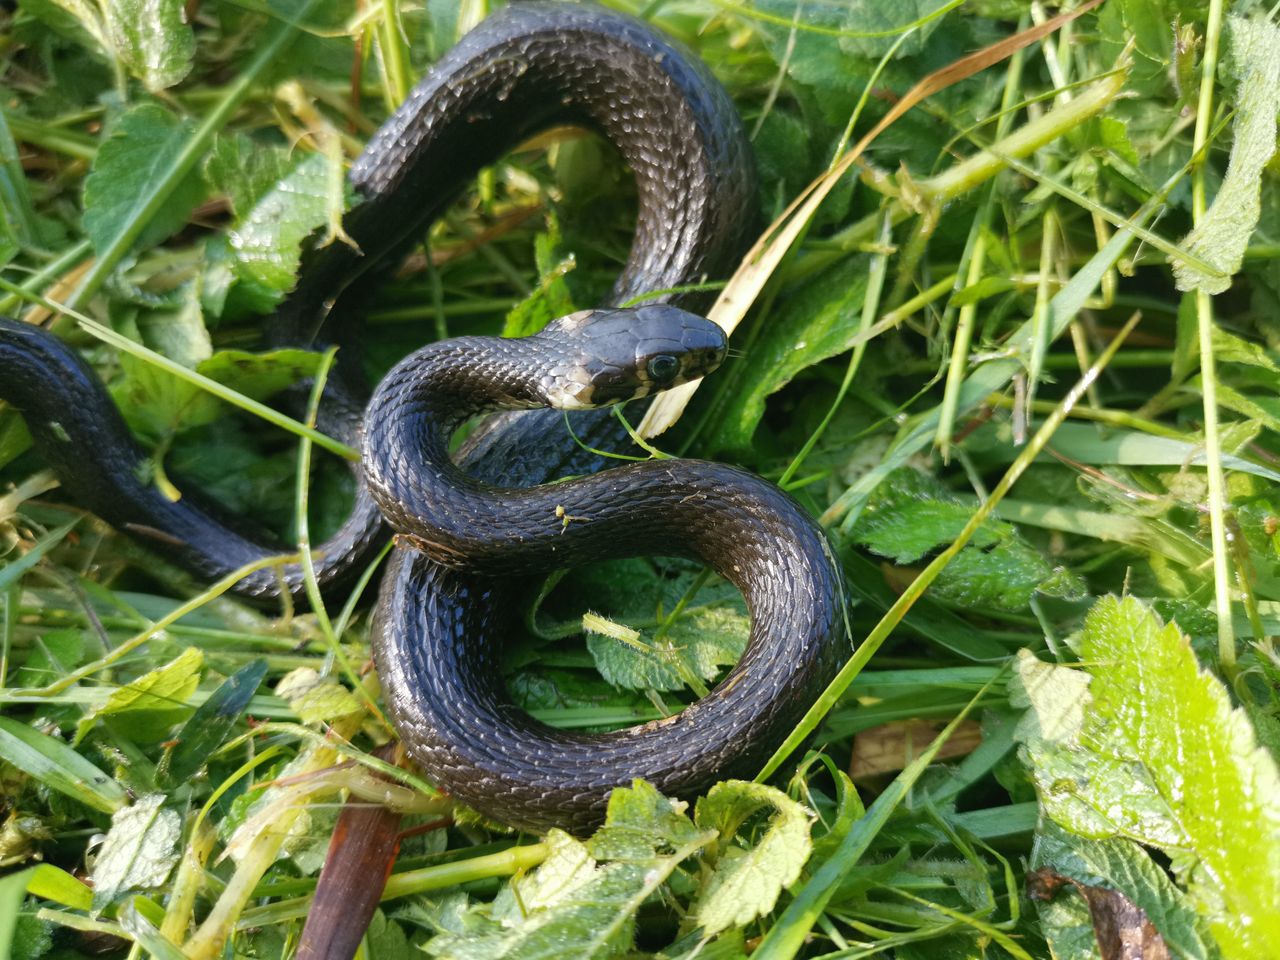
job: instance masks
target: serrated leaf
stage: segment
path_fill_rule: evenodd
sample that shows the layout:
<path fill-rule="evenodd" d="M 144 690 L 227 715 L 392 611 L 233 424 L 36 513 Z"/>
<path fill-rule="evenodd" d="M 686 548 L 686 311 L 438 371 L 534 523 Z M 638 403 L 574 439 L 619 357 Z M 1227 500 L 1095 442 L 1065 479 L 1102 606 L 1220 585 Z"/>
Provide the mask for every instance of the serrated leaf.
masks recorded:
<path fill-rule="evenodd" d="M 248 216 L 256 203 L 288 175 L 292 162 L 286 148 L 270 144 L 257 143 L 245 134 L 219 135 L 205 166 L 205 174 L 214 190 L 226 196 L 235 215 L 242 219 Z"/>
<path fill-rule="evenodd" d="M 557 222 L 551 217 L 547 231 L 535 237 L 535 262 L 538 268 L 539 284 L 527 297 L 509 312 L 504 323 L 502 335 L 506 337 L 526 336 L 541 330 L 550 320 L 573 313 L 577 309 L 565 278 L 576 266 L 576 260 L 572 252 L 563 247 Z"/>
<path fill-rule="evenodd" d="M 860 313 L 866 290 L 868 257 L 860 255 L 851 257 L 812 279 L 794 296 L 777 306 L 760 336 L 735 371 L 736 388 L 729 397 L 708 445 L 712 451 L 747 449 L 754 434 L 764 414 L 766 400 L 807 367 L 845 351 L 858 333 Z"/>
<path fill-rule="evenodd" d="M 132 74 L 153 92 L 165 89 L 178 83 L 190 72 L 195 46 L 194 32 L 185 21 L 183 0 L 108 0 L 105 4 L 106 21 L 116 54 Z"/>
<path fill-rule="evenodd" d="M 148 794 L 113 816 L 112 825 L 100 849 L 92 872 L 94 892 L 93 902 L 95 911 L 100 911 L 127 892 L 158 887 L 165 882 L 178 858 L 178 844 L 181 834 L 181 819 L 175 810 L 164 808 L 165 797 L 161 794 Z"/>
<path fill-rule="evenodd" d="M 1013 735 L 1022 745 L 1021 755 L 1030 769 L 1043 810 L 1058 823 L 1083 837 L 1102 838 L 1120 836 L 1165 847 L 1177 847 L 1186 840 L 1173 819 L 1170 808 L 1148 777 L 1120 752 L 1119 744 L 1111 743 L 1107 729 L 1085 731 L 1085 707 L 1089 700 L 1090 675 L 1082 670 L 1043 663 L 1025 650 L 1018 653 L 1017 675 L 1008 688 L 1013 706 L 1028 709 Z"/>
<path fill-rule="evenodd" d="M 698 607 L 678 618 L 662 638 L 650 640 L 638 634 L 622 639 L 592 625 L 596 622 L 584 616 L 584 629 L 588 631 L 587 646 L 602 677 L 615 687 L 633 690 L 675 691 L 687 688 L 686 678 L 693 677 L 709 682 L 717 676 L 721 667 L 735 663 L 740 657 L 750 630 L 750 618 L 731 606 Z"/>
<path fill-rule="evenodd" d="M 99 148 L 85 182 L 83 225 L 97 253 L 102 255 L 141 218 L 147 221 L 132 247 L 145 248 L 162 241 L 185 224 L 192 210 L 204 196 L 204 184 L 197 171 L 190 171 L 155 209 L 148 210 L 156 183 L 163 181 L 191 140 L 193 126 L 155 103 L 144 103 L 125 111 L 111 128 L 109 135 Z"/>
<path fill-rule="evenodd" d="M 322 676 L 312 668 L 305 667 L 295 669 L 280 679 L 275 690 L 276 695 L 286 700 L 304 723 L 330 723 L 339 718 L 361 712 L 363 708 L 353 694 L 334 680 Z"/>
<path fill-rule="evenodd" d="M 177 743 L 164 769 L 167 782 L 180 783 L 196 773 L 225 738 L 243 714 L 266 674 L 267 664 L 266 660 L 259 659 L 247 664 L 217 687 L 203 704 L 199 706 L 175 736 Z"/>
<path fill-rule="evenodd" d="M 1162 625 L 1148 608 L 1135 599 L 1103 598 L 1089 613 L 1081 639 L 1081 654 L 1093 674 L 1091 712 L 1123 742 L 1170 807 L 1186 838 L 1183 852 L 1199 861 L 1189 871 L 1189 888 L 1226 958 L 1280 957 L 1280 779 L 1274 759 L 1257 744 L 1245 712 L 1233 706 L 1224 685 L 1199 667 L 1188 640 L 1173 624 Z"/>
<path fill-rule="evenodd" d="M 300 260 L 303 241 L 330 219 L 330 176 L 327 157 L 314 152 L 302 158 L 277 185 L 261 196 L 247 215 L 240 220 L 230 234 L 230 245 L 235 257 L 234 269 L 243 289 L 264 309 L 277 304 L 294 285 Z"/>
<path fill-rule="evenodd" d="M 743 781 L 726 781 L 715 785 L 696 805 L 695 822 L 702 827 L 719 832 L 720 854 L 691 911 L 706 935 L 714 935 L 732 926 L 742 926 L 771 911 L 783 889 L 796 882 L 812 848 L 810 836 L 811 811 L 774 787 Z M 772 808 L 767 827 L 755 845 L 745 847 L 732 843 L 743 822 L 759 810 Z"/>
<path fill-rule="evenodd" d="M 1260 194 L 1262 172 L 1276 151 L 1277 114 L 1280 110 L 1280 28 L 1263 18 L 1228 17 L 1233 70 L 1237 81 L 1238 96 L 1231 153 L 1227 171 L 1210 208 L 1183 242 L 1184 249 L 1221 270 L 1221 277 L 1199 271 L 1182 258 L 1170 261 L 1178 288 L 1216 294 L 1226 291 L 1242 265 L 1244 254 L 1261 214 Z"/>
<path fill-rule="evenodd" d="M 197 648 L 189 647 L 173 660 L 116 689 L 101 707 L 81 721 L 81 729 L 87 729 L 97 717 L 111 717 L 114 726 L 127 736 L 142 742 L 152 742 L 165 738 L 170 727 L 190 715 L 193 709 L 187 702 L 196 690 L 203 665 L 203 654 Z"/>
<path fill-rule="evenodd" d="M 1031 863 L 1034 868 L 1049 867 L 1059 874 L 1081 883 L 1119 892 L 1141 908 L 1177 956 L 1190 960 L 1217 960 L 1220 954 L 1203 918 L 1196 913 L 1191 903 L 1139 844 L 1122 840 L 1089 840 L 1078 837 L 1060 828 L 1050 819 L 1038 826 Z M 1078 938 L 1079 919 L 1082 915 L 1089 942 L 1093 940 L 1087 910 L 1079 899 L 1074 905 L 1065 891 L 1048 904 L 1038 904 L 1044 933 L 1058 956 L 1066 955 L 1055 941 L 1065 939 L 1074 943 Z"/>
<path fill-rule="evenodd" d="M 910 25 L 918 21 L 924 21 L 894 53 L 895 59 L 921 53 L 924 49 L 927 38 L 941 23 L 943 16 L 930 16 L 948 4 L 946 0 L 907 0 L 903 2 L 885 3 L 880 0 L 846 0 L 842 5 L 847 11 L 843 26 L 848 33 L 877 34 L 881 36 L 842 36 L 839 43 L 843 49 L 856 55 L 870 58 L 883 56 Z"/>
<path fill-rule="evenodd" d="M 62 793 L 96 810 L 111 814 L 126 804 L 128 795 L 122 786 L 64 742 L 39 732 L 26 724 L 0 715 L 0 754 L 7 762 L 51 789 Z"/>
<path fill-rule="evenodd" d="M 563 957 L 580 957 L 589 960 L 616 956 L 630 950 L 636 910 L 662 885 L 681 861 L 714 839 L 715 832 L 698 829 L 683 813 L 684 805 L 668 800 L 644 781 L 635 781 L 631 788 L 616 788 L 611 795 L 606 823 L 587 845 L 555 829 L 547 833 L 548 857 L 535 871 L 514 880 L 493 903 L 476 905 L 449 923 L 462 931 L 439 935 L 426 944 L 427 953 L 449 960 L 556 960 Z"/>
<path fill-rule="evenodd" d="M 1084 596 L 1083 583 L 1065 568 L 1051 566 L 1043 556 L 1020 537 L 1012 524 L 990 519 L 979 528 L 968 545 L 941 571 L 934 588 L 938 595 L 969 607 L 993 606 L 1002 609 L 1020 609 L 1037 593 L 1069 597 Z M 854 530 L 855 541 L 899 564 L 914 562 L 953 541 L 968 522 L 975 507 L 958 499 L 933 479 L 913 470 L 906 469 L 893 472 L 875 493 Z"/>

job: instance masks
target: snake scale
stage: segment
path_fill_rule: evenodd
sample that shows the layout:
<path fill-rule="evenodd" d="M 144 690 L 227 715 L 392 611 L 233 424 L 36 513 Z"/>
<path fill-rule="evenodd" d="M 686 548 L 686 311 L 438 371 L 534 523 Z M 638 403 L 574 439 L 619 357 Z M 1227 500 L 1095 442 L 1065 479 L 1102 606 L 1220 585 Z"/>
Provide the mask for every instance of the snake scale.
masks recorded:
<path fill-rule="evenodd" d="M 447 52 L 369 143 L 350 173 L 358 201 L 343 222 L 356 247 L 334 244 L 305 252 L 297 287 L 268 324 L 268 342 L 359 344 L 361 306 L 381 271 L 434 221 L 480 169 L 540 129 L 565 122 L 593 128 L 613 143 L 635 176 L 638 207 L 634 246 L 608 300 L 616 305 L 647 294 L 651 305 L 632 310 L 602 309 L 560 319 L 535 336 L 512 340 L 472 337 L 433 343 L 402 361 L 377 387 L 360 430 L 364 394 L 353 363 L 343 363 L 322 405 L 322 428 L 362 448 L 362 480 L 352 513 L 337 533 L 318 547 L 317 575 L 325 595 L 340 596 L 385 541 L 384 517 L 401 535 L 384 572 L 371 632 L 374 655 L 391 715 L 410 753 L 442 790 L 493 818 L 531 831 L 559 826 L 582 834 L 601 822 L 609 789 L 642 776 L 670 795 L 693 796 L 725 776 L 753 776 L 832 677 L 846 648 L 841 574 L 820 528 L 783 491 L 736 467 L 690 460 L 654 460 L 612 469 L 584 447 L 621 449 L 626 433 L 601 406 L 637 398 L 710 371 L 724 354 L 719 328 L 682 310 L 699 301 L 670 291 L 727 272 L 754 225 L 755 180 L 749 145 L 727 94 L 698 61 L 643 21 L 588 4 L 518 0 L 490 16 Z M 500 652 L 518 604 L 517 582 L 567 566 L 637 555 L 683 556 L 703 561 L 742 590 L 752 617 L 745 655 L 711 693 L 675 716 L 603 735 L 567 732 L 538 723 L 512 703 L 502 681 Z M 76 502 L 173 557 L 202 577 L 215 578 L 282 550 L 189 491 L 175 503 L 161 494 L 145 474 L 148 461 L 95 376 L 74 352 L 44 330 L 0 317 L 0 396 L 23 412 L 39 451 Z M 299 568 L 255 572 L 235 588 L 259 604 L 303 594 Z M 464 419 L 493 410 L 452 457 L 449 440 Z M 564 429 L 566 408 L 581 443 Z"/>

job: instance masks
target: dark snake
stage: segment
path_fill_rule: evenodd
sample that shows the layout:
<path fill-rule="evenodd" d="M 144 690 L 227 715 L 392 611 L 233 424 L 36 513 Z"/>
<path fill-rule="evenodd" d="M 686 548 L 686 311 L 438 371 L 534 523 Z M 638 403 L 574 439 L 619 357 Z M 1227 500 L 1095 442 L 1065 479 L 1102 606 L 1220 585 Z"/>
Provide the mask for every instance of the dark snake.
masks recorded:
<path fill-rule="evenodd" d="M 783 491 L 737 468 L 698 461 L 654 460 L 531 490 L 564 474 L 593 474 L 608 463 L 583 448 L 622 448 L 626 434 L 606 409 L 570 414 L 580 445 L 567 434 L 560 410 L 512 408 L 601 405 L 641 396 L 712 369 L 724 348 L 715 327 L 674 307 L 698 302 L 670 291 L 726 272 L 751 231 L 755 186 L 749 148 L 730 100 L 701 64 L 642 21 L 581 3 L 517 2 L 492 15 L 447 53 L 369 143 L 350 174 L 360 200 L 343 222 L 361 252 L 337 243 L 304 254 L 298 286 L 269 325 L 271 342 L 358 344 L 359 314 L 375 271 L 418 238 L 477 171 L 540 129 L 566 122 L 596 129 L 614 144 L 635 175 L 639 211 L 632 251 L 609 300 L 619 304 L 645 294 L 655 306 L 566 317 L 529 339 L 461 338 L 428 346 L 399 364 L 378 388 L 365 423 L 362 483 L 351 515 L 335 535 L 317 547 L 316 575 L 327 597 L 347 590 L 385 541 L 382 514 L 402 534 L 383 577 L 371 638 L 385 699 L 407 750 L 441 789 L 492 818 L 532 831 L 558 826 L 582 833 L 601 822 L 609 790 L 641 776 L 672 796 L 691 797 L 723 777 L 754 775 L 833 676 L 846 646 L 841 575 L 821 530 Z M 607 734 L 570 733 L 538 723 L 510 702 L 498 657 L 518 601 L 513 579 L 618 556 L 687 556 L 704 562 L 743 590 L 753 624 L 744 656 L 710 694 L 673 717 Z M 74 352 L 43 330 L 0 317 L 0 396 L 22 411 L 39 451 L 72 498 L 113 525 L 140 536 L 204 578 L 215 579 L 282 550 L 189 491 L 173 502 L 148 481 L 148 461 L 95 376 Z M 360 435 L 359 375 L 348 358 L 323 402 L 321 427 L 351 444 Z M 303 594 L 302 570 L 288 565 L 250 575 L 235 590 L 258 603 Z M 463 418 L 504 408 L 480 425 L 450 462 L 447 441 Z"/>

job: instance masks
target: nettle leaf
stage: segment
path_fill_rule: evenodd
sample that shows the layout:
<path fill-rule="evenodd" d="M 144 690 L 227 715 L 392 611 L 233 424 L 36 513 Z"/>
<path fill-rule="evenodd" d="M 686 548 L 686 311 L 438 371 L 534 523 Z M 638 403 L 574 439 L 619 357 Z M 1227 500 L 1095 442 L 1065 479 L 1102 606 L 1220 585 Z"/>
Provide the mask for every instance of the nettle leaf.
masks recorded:
<path fill-rule="evenodd" d="M 799 292 L 777 306 L 755 344 L 734 372 L 736 388 L 728 400 L 708 444 L 711 451 L 747 449 L 764 414 L 766 400 L 806 368 L 848 350 L 859 329 L 861 312 L 867 284 L 868 256 L 860 255 L 848 258 L 808 281 Z"/>
<path fill-rule="evenodd" d="M 883 56 L 893 45 L 908 25 L 928 17 L 946 4 L 948 0 L 908 0 L 904 2 L 886 3 L 881 0 L 847 0 L 843 5 L 847 11 L 843 27 L 848 31 L 865 34 L 875 33 L 881 36 L 841 36 L 840 43 L 843 50 L 863 57 L 876 58 Z M 940 25 L 945 15 L 934 17 L 916 29 L 894 54 L 895 60 L 923 52 L 928 36 Z"/>
<path fill-rule="evenodd" d="M 1064 567 L 1054 567 L 1007 522 L 989 519 L 939 576 L 933 588 L 935 593 L 966 606 L 994 606 L 1003 610 L 1023 607 L 1036 593 L 1069 598 L 1084 596 L 1084 583 Z M 912 563 L 955 540 L 975 508 L 949 492 L 933 478 L 905 467 L 891 474 L 875 491 L 852 534 L 857 542 L 899 564 Z"/>
<path fill-rule="evenodd" d="M 92 873 L 93 909 L 98 912 L 127 892 L 158 887 L 164 884 L 178 858 L 178 845 L 181 835 L 181 819 L 176 811 L 164 808 L 164 794 L 150 794 L 114 814 L 111 827 L 99 851 Z"/>
<path fill-rule="evenodd" d="M 189 647 L 173 660 L 116 689 L 102 706 L 81 721 L 80 731 L 87 731 L 98 717 L 110 717 L 114 728 L 130 738 L 144 742 L 153 742 L 163 738 L 174 724 L 188 717 L 193 709 L 187 702 L 197 688 L 203 664 L 203 655 L 197 648 Z"/>
<path fill-rule="evenodd" d="M 1177 956 L 1191 960 L 1215 960 L 1221 956 L 1204 918 L 1197 914 L 1188 897 L 1180 891 L 1140 845 L 1126 840 L 1086 840 L 1061 829 L 1051 820 L 1045 820 L 1038 826 L 1030 865 L 1036 869 L 1048 867 L 1060 875 L 1086 885 L 1116 891 L 1135 903 L 1146 915 Z M 1095 943 L 1088 910 L 1083 900 L 1065 890 L 1049 901 L 1036 903 L 1043 933 L 1058 957 L 1081 955 L 1074 945 L 1083 942 L 1086 956 L 1092 956 Z"/>
<path fill-rule="evenodd" d="M 189 173 L 155 211 L 143 213 L 154 184 L 164 178 L 188 144 L 193 132 L 193 125 L 154 103 L 143 103 L 124 112 L 111 128 L 108 136 L 99 148 L 85 182 L 83 226 L 96 251 L 101 254 L 140 217 L 146 216 L 148 223 L 134 242 L 134 248 L 146 248 L 162 241 L 184 225 L 193 209 L 205 197 L 205 186 L 197 170 Z"/>
<path fill-rule="evenodd" d="M 1093 672 L 1091 713 L 1109 727 L 1165 798 L 1187 839 L 1178 859 L 1200 912 L 1206 915 L 1223 954 L 1230 959 L 1280 955 L 1280 777 L 1274 759 L 1258 745 L 1244 710 L 1233 707 L 1226 689 L 1214 676 L 1200 669 L 1190 643 L 1174 624 L 1163 625 L 1148 608 L 1135 599 L 1103 598 L 1089 613 L 1081 639 L 1081 655 Z"/>
<path fill-rule="evenodd" d="M 686 688 L 689 676 L 708 682 L 717 677 L 722 667 L 736 663 L 744 649 L 751 623 L 745 612 L 730 606 L 708 606 L 696 608 L 680 615 L 665 635 L 655 640 L 647 640 L 638 632 L 621 625 L 608 626 L 598 618 L 583 617 L 583 627 L 588 632 L 587 646 L 602 677 L 615 687 L 633 690 L 677 691 Z"/>
<path fill-rule="evenodd" d="M 304 157 L 271 189 L 261 196 L 230 233 L 230 244 L 234 257 L 233 269 L 244 292 L 263 310 L 275 306 L 294 285 L 301 256 L 303 242 L 322 226 L 337 227 L 331 221 L 333 212 L 332 183 L 328 158 L 319 152 Z"/>
<path fill-rule="evenodd" d="M 339 718 L 361 712 L 363 708 L 351 692 L 333 680 L 322 676 L 314 669 L 301 666 L 282 677 L 275 688 L 275 694 L 286 701 L 304 723 L 328 724 Z"/>
<path fill-rule="evenodd" d="M 176 85 L 190 72 L 195 48 L 194 32 L 186 22 L 183 0 L 109 0 L 105 5 L 107 26 L 117 55 L 132 75 L 141 80 L 148 89 L 154 92 Z"/>
<path fill-rule="evenodd" d="M 1090 674 L 1080 669 L 1042 663 L 1025 649 L 1018 654 L 1016 677 L 1010 682 L 1009 693 L 1013 707 L 1028 709 L 1015 731 L 1014 738 L 1022 744 L 1020 755 L 1030 770 L 1044 813 L 1078 835 L 1091 838 L 1124 837 L 1166 848 L 1181 847 L 1186 838 L 1174 820 L 1168 803 L 1148 777 L 1127 758 L 1105 727 L 1086 731 L 1085 708 L 1089 701 Z"/>
<path fill-rule="evenodd" d="M 744 781 L 725 781 L 714 786 L 696 805 L 695 822 L 702 827 L 719 833 L 718 858 L 690 913 L 708 936 L 733 926 L 742 926 L 772 910 L 782 890 L 796 881 L 811 852 L 810 826 L 813 813 L 774 787 Z M 750 847 L 732 842 L 745 821 L 760 810 L 772 810 L 764 834 Z"/>
<path fill-rule="evenodd" d="M 1188 252 L 1220 269 L 1220 277 L 1202 272 L 1180 259 L 1171 260 L 1178 290 L 1202 290 L 1213 295 L 1226 291 L 1242 264 L 1245 250 L 1261 216 L 1260 192 L 1262 172 L 1276 151 L 1276 119 L 1280 109 L 1280 28 L 1263 18 L 1230 17 L 1231 59 L 1227 62 L 1237 81 L 1236 116 L 1233 125 L 1234 137 L 1227 171 L 1211 207 L 1183 243 Z"/>
<path fill-rule="evenodd" d="M 425 944 L 428 954 L 450 960 L 498 960 L 502 958 L 614 957 L 631 950 L 636 911 L 668 878 L 681 861 L 702 849 L 717 836 L 713 831 L 699 829 L 684 815 L 684 804 L 672 802 L 643 781 L 636 780 L 631 788 L 617 788 L 611 793 L 606 823 L 587 844 L 554 829 L 547 834 L 548 857 L 536 870 L 513 880 L 491 904 L 476 904 L 460 917 L 453 917 L 448 925 L 461 931 L 440 934 Z"/>

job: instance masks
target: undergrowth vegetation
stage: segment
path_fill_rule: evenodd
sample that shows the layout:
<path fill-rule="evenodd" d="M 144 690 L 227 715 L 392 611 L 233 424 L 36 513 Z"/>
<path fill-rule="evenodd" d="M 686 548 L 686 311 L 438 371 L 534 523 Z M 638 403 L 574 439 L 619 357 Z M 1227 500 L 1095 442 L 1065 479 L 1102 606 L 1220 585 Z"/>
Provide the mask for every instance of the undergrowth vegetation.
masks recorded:
<path fill-rule="evenodd" d="M 1280 171 L 1276 159 L 1280 34 L 1266 2 L 1106 0 L 1018 48 L 1007 41 L 1062 11 L 1012 0 L 611 0 L 690 45 L 732 93 L 755 146 L 766 235 L 712 314 L 735 329 L 732 358 L 693 394 L 674 428 L 652 439 L 665 452 L 738 462 L 787 488 L 828 528 L 854 598 L 848 665 L 755 782 L 727 781 L 687 806 L 641 782 L 613 793 L 607 825 L 590 838 L 518 836 L 452 807 L 392 752 L 366 644 L 372 586 L 328 613 L 254 610 L 182 572 L 60 497 L 17 412 L 0 405 L 0 938 L 0 956 L 288 957 L 295 950 L 342 803 L 387 804 L 402 819 L 394 872 L 360 946 L 366 957 L 605 957 L 1188 958 L 1280 958 L 1280 657 Z M 345 168 L 432 61 L 486 12 L 485 2 L 23 0 L 0 11 L 0 312 L 50 326 L 92 363 L 153 458 L 153 481 L 173 494 L 196 489 L 290 543 L 331 530 L 348 510 L 351 476 L 326 452 L 299 478 L 301 424 L 262 405 L 329 362 L 318 352 L 263 349 L 259 328 L 293 282 L 303 242 L 341 242 Z M 374 376 L 428 338 L 528 330 L 604 297 L 628 251 L 634 217 L 633 185 L 608 146 L 580 131 L 556 130 L 486 171 L 368 305 L 364 361 Z M 579 569 L 537 586 L 505 662 L 511 697 L 542 721 L 573 729 L 611 729 L 668 715 L 706 691 L 741 652 L 749 620 L 737 592 L 690 564 L 654 557 Z M 984 70 L 946 69 L 981 48 L 994 51 Z M 864 145 L 856 141 L 897 106 L 912 106 Z"/>

